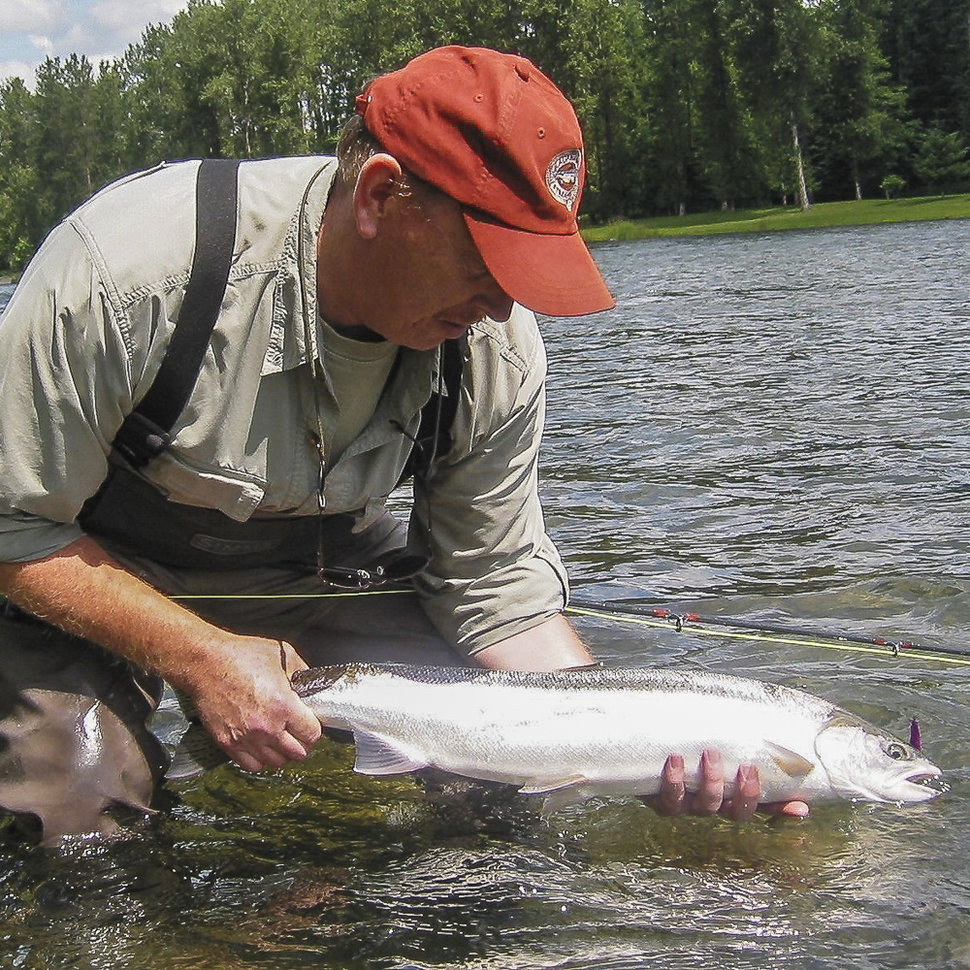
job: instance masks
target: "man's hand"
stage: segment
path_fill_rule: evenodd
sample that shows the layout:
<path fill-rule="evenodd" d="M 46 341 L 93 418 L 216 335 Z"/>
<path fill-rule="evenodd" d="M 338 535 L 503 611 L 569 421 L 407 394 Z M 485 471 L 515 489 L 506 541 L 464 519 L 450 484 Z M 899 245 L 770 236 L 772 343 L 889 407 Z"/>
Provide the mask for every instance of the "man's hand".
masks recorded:
<path fill-rule="evenodd" d="M 292 689 L 288 675 L 307 666 L 288 643 L 260 638 L 240 637 L 229 645 L 230 649 L 203 670 L 192 671 L 183 687 L 196 707 L 201 721 L 216 742 L 239 766 L 248 771 L 278 768 L 291 761 L 304 759 L 321 734 L 321 723 Z"/>
<path fill-rule="evenodd" d="M 668 817 L 684 814 L 703 815 L 721 814 L 736 820 L 750 819 L 758 809 L 773 814 L 803 817 L 809 815 L 809 805 L 799 801 L 760 804 L 760 782 L 757 766 L 739 766 L 735 782 L 734 797 L 724 800 L 724 772 L 722 756 L 717 750 L 706 749 L 702 754 L 700 766 L 701 784 L 695 793 L 686 790 L 684 759 L 679 755 L 671 755 L 664 764 L 661 792 L 642 800 L 660 814 Z"/>

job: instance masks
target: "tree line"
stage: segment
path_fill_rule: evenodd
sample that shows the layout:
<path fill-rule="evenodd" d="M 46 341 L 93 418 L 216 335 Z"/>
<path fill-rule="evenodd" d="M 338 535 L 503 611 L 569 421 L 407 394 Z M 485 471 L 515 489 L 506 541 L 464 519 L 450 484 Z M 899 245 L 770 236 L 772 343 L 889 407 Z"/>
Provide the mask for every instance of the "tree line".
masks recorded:
<path fill-rule="evenodd" d="M 118 61 L 95 66 L 84 57 L 48 58 L 37 70 L 32 86 L 15 77 L 0 84 L 0 269 L 19 269 L 51 226 L 99 186 L 121 175 L 169 158 L 329 153 L 364 81 L 431 47 L 447 43 L 489 46 L 526 55 L 552 77 L 574 101 L 586 135 L 589 177 L 583 217 L 598 223 L 614 218 L 776 204 L 795 205 L 888 193 L 935 194 L 970 189 L 970 0 L 550 0 L 403 0 L 391 5 L 382 0 L 192 0 L 169 24 L 151 25 Z"/>

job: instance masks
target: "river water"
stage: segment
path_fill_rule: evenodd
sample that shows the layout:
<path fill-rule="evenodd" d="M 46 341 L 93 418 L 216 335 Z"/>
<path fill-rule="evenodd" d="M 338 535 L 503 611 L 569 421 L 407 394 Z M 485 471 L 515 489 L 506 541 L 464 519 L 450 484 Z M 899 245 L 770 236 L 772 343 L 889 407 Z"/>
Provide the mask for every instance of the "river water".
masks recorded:
<path fill-rule="evenodd" d="M 526 800 L 503 791 L 427 792 L 410 779 L 378 780 L 354 776 L 348 747 L 328 740 L 301 766 L 254 779 L 227 767 L 171 790 L 164 813 L 115 842 L 68 844 L 54 851 L 0 846 L 0 966 L 31 968 L 441 968 L 934 967 L 970 966 L 970 709 L 970 666 L 830 641 L 798 643 L 722 629 L 643 624 L 579 615 L 574 620 L 596 653 L 612 664 L 697 666 L 797 686 L 832 699 L 900 735 L 918 713 L 927 754 L 945 769 L 949 791 L 926 805 L 818 805 L 807 820 L 660 819 L 637 803 L 596 801 L 541 821 Z M 550 356 L 549 417 L 541 480 L 549 523 L 572 573 L 575 597 L 607 604 L 617 600 L 945 646 L 970 647 L 970 221 L 770 235 L 632 242 L 600 246 L 595 252 L 620 308 L 585 320 L 543 320 Z"/>

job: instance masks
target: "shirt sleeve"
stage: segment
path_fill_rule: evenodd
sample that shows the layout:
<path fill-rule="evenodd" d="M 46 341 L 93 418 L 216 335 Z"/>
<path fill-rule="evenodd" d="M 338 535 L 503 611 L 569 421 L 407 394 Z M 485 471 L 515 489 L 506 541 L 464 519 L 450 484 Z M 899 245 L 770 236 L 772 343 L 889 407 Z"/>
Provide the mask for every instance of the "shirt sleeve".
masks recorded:
<path fill-rule="evenodd" d="M 43 557 L 72 542 L 81 534 L 75 520 L 85 500 L 97 490 L 106 475 L 110 443 L 131 400 L 131 366 L 126 330 L 109 286 L 97 265 L 97 252 L 75 224 L 64 222 L 51 233 L 24 274 L 0 320 L 0 561 L 26 561 Z"/>
<path fill-rule="evenodd" d="M 533 627 L 563 610 L 568 597 L 568 582 L 561 558 L 546 532 L 538 492 L 538 457 L 545 412 L 545 353 L 533 314 L 516 306 L 511 320 L 504 326 L 486 322 L 472 331 L 462 384 L 462 396 L 452 430 L 453 448 L 435 468 L 427 488 L 416 482 L 411 524 L 412 543 L 430 545 L 430 564 L 415 582 L 426 612 L 445 638 L 469 655 Z"/>

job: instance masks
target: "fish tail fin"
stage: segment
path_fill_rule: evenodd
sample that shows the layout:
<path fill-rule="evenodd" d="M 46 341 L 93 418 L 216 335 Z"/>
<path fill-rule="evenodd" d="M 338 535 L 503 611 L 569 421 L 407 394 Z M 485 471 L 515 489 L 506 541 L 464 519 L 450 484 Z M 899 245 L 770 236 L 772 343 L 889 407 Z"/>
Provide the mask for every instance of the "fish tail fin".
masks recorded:
<path fill-rule="evenodd" d="M 227 754 L 217 747 L 208 732 L 199 721 L 193 719 L 179 742 L 165 776 L 168 780 L 188 780 L 196 777 L 231 760 Z"/>

